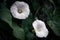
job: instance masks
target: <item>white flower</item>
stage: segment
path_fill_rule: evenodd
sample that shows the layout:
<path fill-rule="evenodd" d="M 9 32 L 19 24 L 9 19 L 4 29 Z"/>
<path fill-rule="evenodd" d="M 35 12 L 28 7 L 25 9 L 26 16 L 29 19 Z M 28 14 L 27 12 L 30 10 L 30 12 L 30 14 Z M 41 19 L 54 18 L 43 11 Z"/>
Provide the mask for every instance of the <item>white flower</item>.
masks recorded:
<path fill-rule="evenodd" d="M 49 33 L 47 28 L 46 27 L 45 23 L 43 21 L 36 19 L 32 24 L 35 31 L 37 37 L 47 37 L 48 33 Z"/>
<path fill-rule="evenodd" d="M 29 15 L 30 11 L 29 6 L 27 3 L 21 1 L 20 3 L 20 1 L 16 1 L 11 7 L 10 10 L 14 18 L 21 19 L 26 19 Z"/>

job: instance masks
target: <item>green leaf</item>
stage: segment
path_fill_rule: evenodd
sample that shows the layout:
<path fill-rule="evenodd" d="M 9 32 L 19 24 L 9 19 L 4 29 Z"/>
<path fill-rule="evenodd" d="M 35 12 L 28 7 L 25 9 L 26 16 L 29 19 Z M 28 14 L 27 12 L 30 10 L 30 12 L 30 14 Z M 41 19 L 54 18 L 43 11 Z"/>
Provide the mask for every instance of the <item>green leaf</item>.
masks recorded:
<path fill-rule="evenodd" d="M 54 32 L 57 36 L 60 36 L 60 8 L 56 8 L 54 15 L 53 13 L 51 14 L 52 16 L 47 22 L 50 27 Z"/>
<path fill-rule="evenodd" d="M 25 40 L 25 37 L 24 30 L 21 28 L 17 29 L 14 29 L 13 31 L 13 35 L 17 38 L 21 40 Z"/>
<path fill-rule="evenodd" d="M 24 34 L 25 36 L 24 32 L 25 31 L 16 24 L 17 23 L 12 22 L 12 17 L 9 10 L 8 10 L 4 4 L 1 4 L 0 13 L 0 19 L 4 21 L 10 25 L 10 26 L 13 30 L 13 35 L 17 38 L 22 39 L 20 40 L 24 40 Z"/>
<path fill-rule="evenodd" d="M 12 24 L 12 17 L 9 11 L 4 4 L 1 4 L 0 7 L 1 7 L 0 10 L 0 19 L 6 22 L 11 26 Z"/>
<path fill-rule="evenodd" d="M 13 23 L 14 28 L 13 31 L 13 35 L 17 38 L 23 40 L 25 39 L 25 34 L 24 30 L 17 25 L 18 24 Z"/>
<path fill-rule="evenodd" d="M 27 36 L 27 40 L 33 40 L 34 34 L 33 34 L 30 32 L 28 32 L 26 36 Z"/>

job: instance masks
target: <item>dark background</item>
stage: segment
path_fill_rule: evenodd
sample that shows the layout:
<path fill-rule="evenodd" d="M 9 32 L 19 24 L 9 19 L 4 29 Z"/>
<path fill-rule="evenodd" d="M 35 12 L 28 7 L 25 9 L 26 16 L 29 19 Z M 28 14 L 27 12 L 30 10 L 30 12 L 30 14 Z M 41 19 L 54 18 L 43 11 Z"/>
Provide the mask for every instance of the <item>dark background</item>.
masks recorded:
<path fill-rule="evenodd" d="M 0 19 L 0 40 L 16 40 L 18 39 L 14 37 L 12 33 L 12 29 L 13 28 L 9 27 L 9 25 L 5 25 L 8 23 L 6 23 Z M 45 38 L 39 38 L 35 35 L 34 39 L 32 40 L 60 40 L 60 36 L 56 36 L 52 30 L 51 28 L 47 27 L 48 28 L 49 32 L 49 35 Z M 34 14 L 36 10 L 33 8 L 32 3 L 34 3 L 30 0 L 7 0 L 6 3 L 7 3 L 6 7 L 10 10 L 11 5 L 16 1 L 24 1 L 30 5 L 31 11 L 33 13 L 33 17 L 35 17 Z M 40 3 L 40 6 L 43 7 L 45 6 L 45 4 L 49 6 L 50 1 L 49 3 L 48 0 L 37 0 L 38 3 Z M 38 14 L 35 16 L 39 17 L 37 18 L 42 20 L 45 21 L 46 25 L 47 26 L 48 26 L 46 22 L 46 19 L 47 15 L 42 13 L 41 10 L 38 12 L 42 14 L 39 15 L 42 15 L 42 19 L 41 17 L 40 19 Z M 55 4 L 56 7 L 60 7 L 60 1 L 58 0 L 53 0 Z M 0 0 L 0 3 L 4 2 L 2 1 L 4 0 Z M 18 20 L 15 21 L 18 23 Z M 53 5 L 51 2 L 52 7 Z M 54 8 L 55 7 L 53 7 L 53 8 Z"/>

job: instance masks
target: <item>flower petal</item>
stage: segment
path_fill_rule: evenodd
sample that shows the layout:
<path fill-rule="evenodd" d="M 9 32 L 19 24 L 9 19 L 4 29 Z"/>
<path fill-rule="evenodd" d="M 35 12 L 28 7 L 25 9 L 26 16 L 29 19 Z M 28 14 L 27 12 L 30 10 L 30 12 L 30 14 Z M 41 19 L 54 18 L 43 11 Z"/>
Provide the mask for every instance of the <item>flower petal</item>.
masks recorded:
<path fill-rule="evenodd" d="M 28 4 L 24 2 L 17 1 L 11 6 L 10 10 L 14 18 L 21 19 L 26 19 L 29 15 L 30 11 L 29 6 Z M 22 13 L 18 13 L 20 12 L 17 10 L 21 9 Z"/>
<path fill-rule="evenodd" d="M 48 33 L 49 33 L 47 28 L 46 27 L 45 23 L 43 21 L 36 19 L 32 24 L 36 34 L 36 36 L 41 37 L 47 37 Z"/>

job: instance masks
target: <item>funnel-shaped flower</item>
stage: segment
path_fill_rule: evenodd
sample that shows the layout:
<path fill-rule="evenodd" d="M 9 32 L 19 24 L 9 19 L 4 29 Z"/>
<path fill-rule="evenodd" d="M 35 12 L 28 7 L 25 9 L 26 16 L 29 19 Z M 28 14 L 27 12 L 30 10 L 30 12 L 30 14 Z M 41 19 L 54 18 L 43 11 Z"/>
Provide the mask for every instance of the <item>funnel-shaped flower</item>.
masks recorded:
<path fill-rule="evenodd" d="M 29 6 L 27 3 L 21 1 L 20 3 L 20 1 L 16 1 L 11 7 L 10 10 L 14 18 L 21 19 L 26 19 L 29 15 L 30 11 Z"/>
<path fill-rule="evenodd" d="M 46 27 L 45 23 L 43 21 L 36 19 L 32 24 L 36 34 L 36 36 L 41 37 L 47 37 L 48 33 L 48 29 Z"/>

